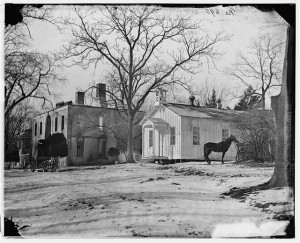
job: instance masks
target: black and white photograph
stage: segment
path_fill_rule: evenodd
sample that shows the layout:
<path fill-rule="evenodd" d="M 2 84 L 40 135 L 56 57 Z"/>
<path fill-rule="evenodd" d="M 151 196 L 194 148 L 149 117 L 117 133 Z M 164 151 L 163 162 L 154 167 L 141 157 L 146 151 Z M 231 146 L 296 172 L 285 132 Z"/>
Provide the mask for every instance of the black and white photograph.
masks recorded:
<path fill-rule="evenodd" d="M 1 147 L 2 169 L 1 231 L 3 239 L 140 239 L 144 238 L 159 239 L 296 239 L 295 226 L 295 191 L 297 178 L 295 169 L 296 31 L 296 2 L 267 4 L 235 3 L 146 3 L 106 2 L 88 3 L 23 3 L 6 2 L 2 7 L 1 76 L 4 80 L 3 90 L 2 141 Z"/>

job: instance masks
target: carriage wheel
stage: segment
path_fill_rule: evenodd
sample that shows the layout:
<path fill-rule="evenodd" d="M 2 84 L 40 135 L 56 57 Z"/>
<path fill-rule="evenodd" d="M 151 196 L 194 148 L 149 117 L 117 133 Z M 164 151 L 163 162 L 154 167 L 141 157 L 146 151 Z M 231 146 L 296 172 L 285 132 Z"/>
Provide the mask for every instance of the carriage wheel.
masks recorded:
<path fill-rule="evenodd" d="M 51 172 L 55 172 L 57 168 L 55 167 L 57 166 L 52 166 L 51 168 Z"/>
<path fill-rule="evenodd" d="M 28 165 L 29 165 L 27 161 L 24 161 L 23 171 L 27 171 L 28 169 Z"/>
<path fill-rule="evenodd" d="M 29 159 L 27 155 L 25 155 L 24 158 L 23 162 L 24 166 L 23 164 L 23 170 L 26 171 L 28 170 L 29 164 Z"/>
<path fill-rule="evenodd" d="M 33 164 L 31 164 L 31 171 L 34 172 L 35 170 L 35 165 Z"/>

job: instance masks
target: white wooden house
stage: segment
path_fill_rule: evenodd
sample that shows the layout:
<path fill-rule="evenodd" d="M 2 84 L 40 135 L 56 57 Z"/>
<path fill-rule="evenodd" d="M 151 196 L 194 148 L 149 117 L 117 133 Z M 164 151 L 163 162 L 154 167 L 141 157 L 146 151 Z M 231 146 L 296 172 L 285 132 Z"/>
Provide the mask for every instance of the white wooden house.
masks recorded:
<path fill-rule="evenodd" d="M 159 90 L 156 94 L 156 104 L 140 123 L 142 126 L 142 158 L 145 160 L 164 160 L 164 159 L 185 161 L 190 160 L 204 160 L 204 154 L 203 147 L 206 142 L 220 142 L 224 140 L 232 134 L 233 130 L 230 124 L 239 112 L 237 111 L 202 107 L 194 105 L 191 99 L 191 105 L 170 103 L 165 102 L 166 98 L 166 90 Z M 236 156 L 237 150 L 236 144 L 232 143 L 230 148 L 226 154 L 223 160 L 234 160 Z M 222 153 L 217 153 L 213 152 L 210 156 L 211 159 L 221 159 Z"/>

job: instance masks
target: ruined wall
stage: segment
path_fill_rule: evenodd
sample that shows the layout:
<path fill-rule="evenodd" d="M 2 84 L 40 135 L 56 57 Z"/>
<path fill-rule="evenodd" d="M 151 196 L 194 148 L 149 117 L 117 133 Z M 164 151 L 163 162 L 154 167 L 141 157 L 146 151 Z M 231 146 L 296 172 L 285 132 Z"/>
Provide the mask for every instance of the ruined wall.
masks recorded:
<path fill-rule="evenodd" d="M 51 134 L 56 133 L 63 133 L 66 138 L 68 139 L 68 126 L 67 122 L 68 118 L 68 105 L 61 107 L 55 109 L 48 112 L 43 113 L 33 117 L 32 122 L 32 156 L 35 157 L 38 155 L 38 141 L 41 139 L 45 139 L 47 126 L 46 125 L 46 121 L 48 114 L 51 120 L 51 121 L 49 129 Z M 62 116 L 64 116 L 64 127 L 62 130 L 62 123 L 61 125 Z M 55 118 L 57 118 L 57 125 L 55 130 L 55 128 Z M 42 125 L 42 130 L 41 128 Z"/>

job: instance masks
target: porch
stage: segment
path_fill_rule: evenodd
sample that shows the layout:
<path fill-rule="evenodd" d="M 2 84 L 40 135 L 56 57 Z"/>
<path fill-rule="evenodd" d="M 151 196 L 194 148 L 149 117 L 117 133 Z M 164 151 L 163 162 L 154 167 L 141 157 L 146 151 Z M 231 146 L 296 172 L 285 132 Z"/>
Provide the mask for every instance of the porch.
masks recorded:
<path fill-rule="evenodd" d="M 167 122 L 160 118 L 150 118 L 144 123 L 142 133 L 142 157 L 144 161 L 144 159 L 159 160 L 166 160 L 170 159 L 169 155 L 168 150 L 169 145 L 167 141 L 169 140 L 170 136 L 170 127 L 168 123 Z"/>

